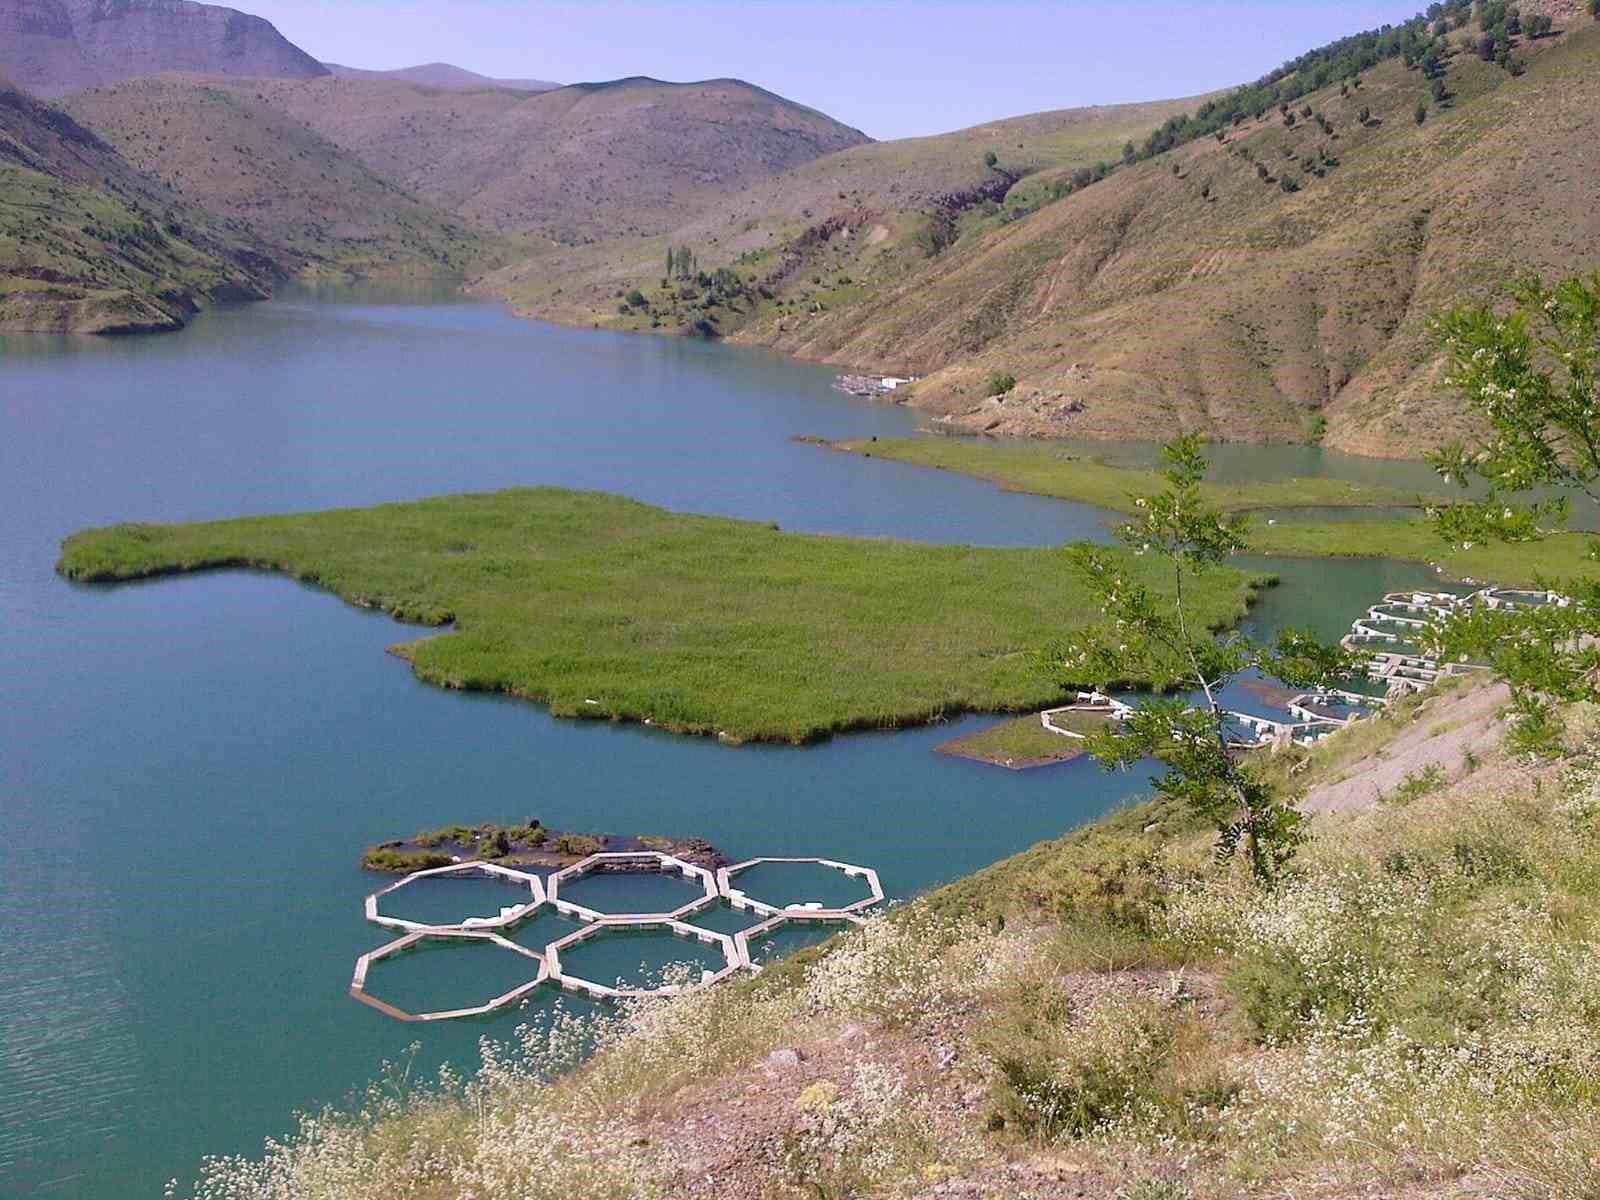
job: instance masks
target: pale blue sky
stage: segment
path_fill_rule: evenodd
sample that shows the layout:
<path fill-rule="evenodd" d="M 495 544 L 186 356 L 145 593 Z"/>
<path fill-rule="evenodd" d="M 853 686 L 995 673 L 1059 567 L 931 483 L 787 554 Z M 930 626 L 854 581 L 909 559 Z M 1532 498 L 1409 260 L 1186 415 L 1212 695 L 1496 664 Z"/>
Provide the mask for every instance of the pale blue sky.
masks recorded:
<path fill-rule="evenodd" d="M 942 132 L 999 117 L 1056 108 L 1191 95 L 1255 78 L 1302 51 L 1357 30 L 1406 19 L 1423 6 L 1416 0 L 1291 3 L 1280 0 L 1218 0 L 1196 5 L 1157 0 L 988 0 L 876 0 L 855 4 L 824 0 L 646 0 L 551 3 L 523 0 L 229 0 L 235 6 L 268 18 L 291 40 L 320 59 L 369 68 L 394 68 L 438 59 L 488 74 L 577 82 L 640 74 L 679 81 L 733 75 L 815 107 L 880 139 Z"/>

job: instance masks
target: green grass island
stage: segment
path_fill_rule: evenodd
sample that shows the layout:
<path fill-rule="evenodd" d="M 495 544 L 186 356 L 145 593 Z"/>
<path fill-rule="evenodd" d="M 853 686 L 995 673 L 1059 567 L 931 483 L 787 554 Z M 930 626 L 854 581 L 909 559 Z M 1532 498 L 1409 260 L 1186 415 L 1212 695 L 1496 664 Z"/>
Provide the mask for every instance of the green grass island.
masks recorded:
<path fill-rule="evenodd" d="M 1061 696 L 1061 685 L 1036 668 L 1035 649 L 1052 635 L 1099 617 L 1085 590 L 1054 549 L 986 549 L 788 533 L 756 522 L 675 513 L 614 495 L 534 487 L 326 512 L 181 524 L 122 524 L 75 533 L 65 541 L 57 570 L 69 579 L 96 584 L 229 567 L 281 572 L 398 619 L 449 631 L 393 648 L 423 680 L 443 687 L 504 693 L 544 703 L 558 716 L 638 721 L 673 732 L 799 744 L 841 731 L 901 727 L 972 711 L 1017 712 L 1045 707 Z M 1210 576 L 1190 601 L 1206 624 L 1221 629 L 1239 620 L 1267 576 L 1226 569 Z M 1155 589 L 1169 587 L 1158 563 L 1129 554 L 1126 569 Z"/>

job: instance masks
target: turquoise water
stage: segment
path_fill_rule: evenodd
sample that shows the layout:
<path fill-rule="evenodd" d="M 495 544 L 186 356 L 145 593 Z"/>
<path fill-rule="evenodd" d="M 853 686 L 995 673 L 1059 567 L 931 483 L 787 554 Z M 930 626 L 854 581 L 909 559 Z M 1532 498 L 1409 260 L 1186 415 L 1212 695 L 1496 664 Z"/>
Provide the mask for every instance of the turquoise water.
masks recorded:
<path fill-rule="evenodd" d="M 553 721 L 536 705 L 428 689 L 383 648 L 411 634 L 381 617 L 282 578 L 234 572 L 110 588 L 71 587 L 51 573 L 60 537 L 82 526 L 127 519 L 177 520 L 357 504 L 537 482 L 601 488 L 678 509 L 778 521 L 790 529 L 1001 545 L 1041 544 L 1099 535 L 1104 513 L 998 490 L 978 480 L 798 446 L 792 436 L 887 437 L 915 429 L 912 413 L 835 394 L 829 372 L 739 348 L 558 329 L 514 320 L 492 307 L 436 301 L 403 304 L 302 299 L 210 314 L 177 336 L 125 341 L 0 336 L 0 884 L 0 1195 L 157 1195 L 167 1178 L 192 1179 L 202 1154 L 248 1152 L 291 1127 L 293 1110 L 340 1102 L 420 1038 L 419 1065 L 472 1065 L 479 1036 L 508 1036 L 516 1015 L 420 1029 L 392 1022 L 345 996 L 354 957 L 386 939 L 361 919 L 361 899 L 377 882 L 355 866 L 363 845 L 453 822 L 542 820 L 555 829 L 706 836 L 734 856 L 823 854 L 877 867 L 891 896 L 908 896 L 1092 818 L 1144 787 L 1145 775 L 1102 776 L 1085 761 L 1017 775 L 929 752 L 982 719 L 795 748 L 727 748 L 631 727 Z M 1271 564 L 1286 580 L 1254 614 L 1263 627 L 1309 615 L 1324 633 L 1339 631 L 1377 592 L 1426 580 L 1420 568 L 1366 563 Z M 393 979 L 418 996 L 471 1004 L 522 964 L 460 970 L 467 956 L 434 950 L 394 965 Z M 571 927 L 544 917 L 516 938 L 535 948 Z M 704 922 L 731 931 L 749 919 L 723 909 Z"/>

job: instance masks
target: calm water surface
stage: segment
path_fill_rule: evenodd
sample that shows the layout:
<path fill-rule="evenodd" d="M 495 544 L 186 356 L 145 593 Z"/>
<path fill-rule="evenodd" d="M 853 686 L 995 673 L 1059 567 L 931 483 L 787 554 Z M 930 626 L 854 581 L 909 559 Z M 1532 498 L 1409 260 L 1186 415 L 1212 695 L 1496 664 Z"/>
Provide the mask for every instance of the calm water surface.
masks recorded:
<path fill-rule="evenodd" d="M 532 704 L 430 690 L 382 648 L 413 633 L 288 580 L 234 572 L 106 589 L 73 587 L 51 573 L 60 538 L 79 527 L 127 519 L 180 520 L 349 505 L 538 482 L 611 490 L 677 509 L 777 521 L 788 529 L 999 545 L 1043 544 L 1099 536 L 1104 513 L 1001 491 L 977 480 L 797 446 L 792 435 L 891 436 L 915 429 L 912 414 L 833 393 L 831 373 L 733 347 L 556 329 L 513 320 L 492 307 L 450 302 L 376 303 L 303 299 L 210 314 L 181 335 L 128 341 L 0 337 L 0 941 L 0 1196 L 157 1196 L 168 1177 L 192 1178 L 202 1154 L 248 1152 L 290 1127 L 292 1111 L 342 1100 L 419 1037 L 422 1063 L 472 1065 L 478 1037 L 509 1035 L 514 1016 L 416 1031 L 348 1001 L 351 959 L 382 940 L 359 917 L 371 880 L 354 866 L 360 847 L 375 840 L 456 821 L 541 819 L 557 828 L 700 834 L 737 856 L 827 854 L 877 866 L 890 893 L 905 897 L 1089 819 L 1143 788 L 1143 774 L 1107 778 L 1083 763 L 1018 775 L 931 754 L 933 745 L 982 722 L 836 740 L 816 748 L 726 748 L 635 728 L 556 722 Z M 1263 628 L 1290 619 L 1336 633 L 1373 593 L 1427 579 L 1416 566 L 1270 563 L 1286 580 L 1254 613 Z M 395 970 L 399 991 L 467 1003 L 506 968 L 477 971 L 468 956 L 433 953 Z M 644 956 L 625 946 L 595 968 L 622 970 Z"/>

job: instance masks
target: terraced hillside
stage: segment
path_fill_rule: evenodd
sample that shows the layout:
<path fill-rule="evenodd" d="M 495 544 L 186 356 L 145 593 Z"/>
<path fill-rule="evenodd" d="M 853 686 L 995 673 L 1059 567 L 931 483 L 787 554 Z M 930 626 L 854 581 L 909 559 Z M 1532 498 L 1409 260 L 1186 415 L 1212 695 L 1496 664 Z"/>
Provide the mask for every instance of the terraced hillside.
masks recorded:
<path fill-rule="evenodd" d="M 235 230 L 223 226 L 135 170 L 108 145 L 69 116 L 0 81 L 0 330 L 105 332 L 168 329 L 181 325 L 198 308 L 217 299 L 266 297 L 277 267 Z"/>
<path fill-rule="evenodd" d="M 714 199 L 836 150 L 864 143 L 865 135 L 814 111 L 736 79 L 674 84 L 646 78 L 630 78 L 530 94 L 501 89 L 449 91 L 400 82 L 333 79 L 248 88 L 428 202 L 497 233 L 529 233 L 564 244 L 665 232 L 690 219 Z"/>
<path fill-rule="evenodd" d="M 460 274 L 493 248 L 463 221 L 425 203 L 287 114 L 257 98 L 254 84 L 237 89 L 187 79 L 138 79 L 82 92 L 64 102 L 68 111 L 117 149 L 131 164 L 168 184 L 174 194 L 215 214 L 290 271 L 325 276 Z"/>

